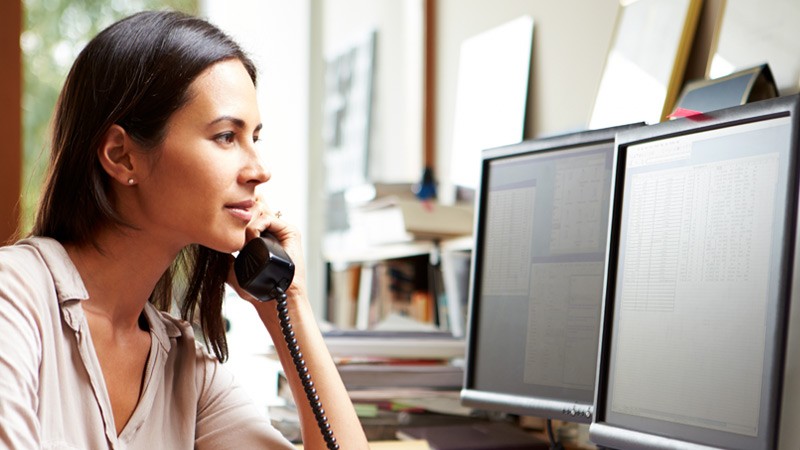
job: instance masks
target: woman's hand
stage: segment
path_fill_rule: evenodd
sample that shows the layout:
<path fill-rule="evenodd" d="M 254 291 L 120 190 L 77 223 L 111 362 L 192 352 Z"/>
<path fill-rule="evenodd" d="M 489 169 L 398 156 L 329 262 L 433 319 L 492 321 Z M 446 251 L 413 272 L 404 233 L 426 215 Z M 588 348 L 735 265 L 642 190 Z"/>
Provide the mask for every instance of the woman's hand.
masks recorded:
<path fill-rule="evenodd" d="M 304 377 L 313 374 L 312 378 L 318 398 L 314 401 L 322 405 L 327 415 L 329 425 L 337 440 L 346 444 L 347 449 L 368 449 L 367 440 L 354 408 L 317 324 L 305 291 L 305 268 L 298 229 L 283 220 L 278 212 L 273 213 L 261 202 L 257 202 L 258 212 L 247 228 L 247 241 L 259 236 L 263 230 L 267 230 L 277 238 L 295 264 L 295 275 L 290 287 L 286 293 L 289 298 L 283 311 L 291 317 L 292 333 L 296 341 L 291 348 L 285 342 L 285 330 L 279 317 L 277 302 L 260 302 L 239 287 L 233 269 L 229 272 L 228 282 L 242 298 L 250 301 L 255 307 L 275 346 L 275 350 L 285 372 L 300 417 L 301 431 L 305 448 L 326 448 L 317 417 L 309 401 Z M 298 345 L 307 370 L 302 376 L 297 376 L 298 367 L 291 349 Z"/>
<path fill-rule="evenodd" d="M 293 280 L 287 292 L 288 296 L 299 294 L 305 295 L 305 268 L 299 231 L 292 225 L 281 219 L 281 213 L 272 211 L 264 202 L 257 200 L 254 217 L 246 228 L 246 242 L 260 236 L 265 229 L 274 236 L 290 257 L 295 266 L 295 272 Z M 229 272 L 227 281 L 230 286 L 234 288 L 238 295 L 256 305 L 262 303 L 240 287 L 231 264 L 231 268 Z"/>

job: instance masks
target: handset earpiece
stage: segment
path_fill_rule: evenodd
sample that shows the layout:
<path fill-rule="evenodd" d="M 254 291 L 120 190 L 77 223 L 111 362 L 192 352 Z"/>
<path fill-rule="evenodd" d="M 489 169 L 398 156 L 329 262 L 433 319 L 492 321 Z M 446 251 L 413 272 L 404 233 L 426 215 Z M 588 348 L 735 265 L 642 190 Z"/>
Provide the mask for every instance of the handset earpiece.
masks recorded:
<path fill-rule="evenodd" d="M 239 285 L 258 300 L 264 302 L 278 298 L 286 291 L 292 282 L 295 270 L 294 263 L 273 235 L 265 230 L 260 237 L 250 240 L 239 253 L 234 262 L 234 269 Z"/>

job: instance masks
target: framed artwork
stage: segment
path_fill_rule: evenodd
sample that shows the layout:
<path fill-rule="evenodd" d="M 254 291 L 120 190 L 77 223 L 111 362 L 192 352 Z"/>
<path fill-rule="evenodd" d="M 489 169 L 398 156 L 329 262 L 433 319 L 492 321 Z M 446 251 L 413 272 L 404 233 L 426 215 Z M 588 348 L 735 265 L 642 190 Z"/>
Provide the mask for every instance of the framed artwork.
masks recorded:
<path fill-rule="evenodd" d="M 530 71 L 534 21 L 530 16 L 522 16 L 466 39 L 460 47 L 452 148 L 450 158 L 450 173 L 441 190 L 441 200 L 445 203 L 454 203 L 456 198 L 455 191 L 457 186 L 475 189 L 479 184 L 481 151 L 485 149 L 520 142 L 523 137 Z"/>
<path fill-rule="evenodd" d="M 368 161 L 372 108 L 373 78 L 375 55 L 376 31 L 372 30 L 353 41 L 352 45 L 336 53 L 326 57 L 325 78 L 323 135 L 327 193 L 340 193 L 349 188 L 365 184 L 368 180 Z"/>
<path fill-rule="evenodd" d="M 714 43 L 713 42 L 706 74 L 708 78 L 716 78 L 728 75 L 737 71 L 765 63 L 769 65 L 781 95 L 800 93 L 800 25 L 800 3 L 796 0 L 725 0 Z"/>
<path fill-rule="evenodd" d="M 606 60 L 588 128 L 596 129 L 638 122 L 656 123 L 665 119 L 672 109 L 680 89 L 686 64 L 693 40 L 701 5 L 701 0 L 630 0 L 621 2 L 609 52 Z"/>

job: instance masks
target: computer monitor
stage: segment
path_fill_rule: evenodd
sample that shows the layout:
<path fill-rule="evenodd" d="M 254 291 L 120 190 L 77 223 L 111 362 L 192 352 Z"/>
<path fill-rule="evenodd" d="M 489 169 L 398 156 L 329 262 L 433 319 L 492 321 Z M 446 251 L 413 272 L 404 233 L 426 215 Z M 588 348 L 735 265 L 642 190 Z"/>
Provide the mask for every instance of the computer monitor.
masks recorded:
<path fill-rule="evenodd" d="M 480 187 L 477 192 L 474 243 L 471 267 L 465 379 L 461 394 L 462 404 L 487 410 L 587 423 L 591 421 L 594 390 L 615 133 L 644 124 L 637 124 L 547 137 L 483 151 Z"/>
<path fill-rule="evenodd" d="M 590 429 L 590 439 L 599 446 L 620 449 L 716 448 L 750 450 L 800 447 L 779 433 L 781 410 L 796 402 L 795 378 L 783 383 L 790 354 L 786 352 L 789 304 L 798 283 L 796 251 L 798 184 L 798 97 L 792 95 L 618 133 L 608 253 L 595 417 Z"/>

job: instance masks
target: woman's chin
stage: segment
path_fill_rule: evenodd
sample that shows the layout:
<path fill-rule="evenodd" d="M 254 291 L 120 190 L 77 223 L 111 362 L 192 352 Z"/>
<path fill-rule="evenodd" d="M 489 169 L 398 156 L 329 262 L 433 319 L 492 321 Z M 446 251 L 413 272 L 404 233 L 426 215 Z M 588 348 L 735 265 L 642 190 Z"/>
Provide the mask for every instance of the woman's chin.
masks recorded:
<path fill-rule="evenodd" d="M 241 250 L 245 245 L 247 241 L 243 238 L 239 240 L 238 239 L 235 243 L 231 243 L 224 252 L 231 253 L 237 252 Z"/>
<path fill-rule="evenodd" d="M 243 248 L 246 242 L 246 236 L 242 233 L 235 236 L 230 236 L 226 239 L 217 241 L 210 245 L 205 245 L 209 248 L 218 252 L 225 253 L 232 253 L 237 252 Z"/>

